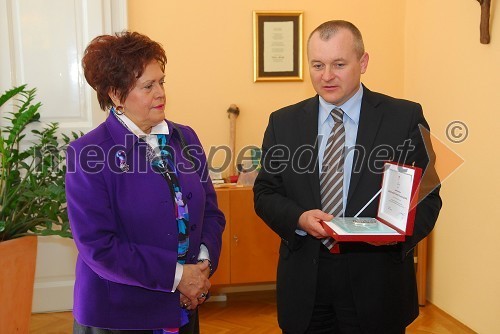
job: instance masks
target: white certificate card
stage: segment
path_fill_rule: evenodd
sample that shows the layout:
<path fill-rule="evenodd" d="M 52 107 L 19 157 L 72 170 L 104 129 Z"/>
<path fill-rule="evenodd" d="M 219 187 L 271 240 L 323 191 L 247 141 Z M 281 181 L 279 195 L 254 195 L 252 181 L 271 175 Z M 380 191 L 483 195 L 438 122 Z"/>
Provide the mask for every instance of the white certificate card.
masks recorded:
<path fill-rule="evenodd" d="M 406 231 L 408 216 L 410 209 L 414 173 L 414 169 L 400 167 L 396 165 L 389 164 L 384 174 L 384 178 L 382 188 L 382 192 L 378 216 L 388 222 L 395 227 L 402 231 Z"/>

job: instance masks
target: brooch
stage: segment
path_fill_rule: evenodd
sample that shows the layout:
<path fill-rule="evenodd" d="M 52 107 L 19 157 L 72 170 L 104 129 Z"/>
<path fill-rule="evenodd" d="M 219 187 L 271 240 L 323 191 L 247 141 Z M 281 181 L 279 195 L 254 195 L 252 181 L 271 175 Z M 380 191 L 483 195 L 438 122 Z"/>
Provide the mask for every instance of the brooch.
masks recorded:
<path fill-rule="evenodd" d="M 119 168 L 124 172 L 130 171 L 129 170 L 129 166 L 126 162 L 126 156 L 125 151 L 121 150 L 120 150 L 116 153 L 116 157 L 117 159 L 119 164 Z"/>

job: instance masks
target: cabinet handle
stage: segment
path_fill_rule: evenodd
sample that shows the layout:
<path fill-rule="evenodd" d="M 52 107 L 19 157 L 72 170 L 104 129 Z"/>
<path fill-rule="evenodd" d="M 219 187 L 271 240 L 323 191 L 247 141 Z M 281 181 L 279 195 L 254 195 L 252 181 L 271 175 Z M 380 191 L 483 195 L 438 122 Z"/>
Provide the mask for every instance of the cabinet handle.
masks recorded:
<path fill-rule="evenodd" d="M 236 246 L 238 246 L 238 240 L 239 240 L 237 235 L 233 235 L 233 239 L 235 242 Z"/>

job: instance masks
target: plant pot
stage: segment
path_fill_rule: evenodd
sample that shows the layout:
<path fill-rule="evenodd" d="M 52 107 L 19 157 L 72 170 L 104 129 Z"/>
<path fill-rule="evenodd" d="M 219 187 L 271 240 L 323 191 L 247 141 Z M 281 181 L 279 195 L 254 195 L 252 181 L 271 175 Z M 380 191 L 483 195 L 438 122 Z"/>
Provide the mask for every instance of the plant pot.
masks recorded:
<path fill-rule="evenodd" d="M 37 237 L 33 236 L 29 236 L 2 242 L 0 242 L 0 333 L 10 334 L 19 333 L 25 334 L 29 333 L 30 322 L 36 263 L 37 247 Z"/>

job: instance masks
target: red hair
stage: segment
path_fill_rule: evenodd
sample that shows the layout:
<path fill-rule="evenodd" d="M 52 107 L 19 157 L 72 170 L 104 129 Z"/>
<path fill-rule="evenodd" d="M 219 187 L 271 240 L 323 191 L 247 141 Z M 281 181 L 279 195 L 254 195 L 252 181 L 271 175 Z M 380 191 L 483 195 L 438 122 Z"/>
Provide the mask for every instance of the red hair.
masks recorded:
<path fill-rule="evenodd" d="M 151 61 L 156 60 L 160 65 L 163 72 L 167 61 L 165 52 L 161 45 L 148 37 L 139 33 L 126 31 L 110 35 L 102 35 L 95 38 L 91 41 L 85 50 L 82 61 L 82 65 L 85 77 L 89 85 L 97 92 L 97 96 L 101 109 L 106 110 L 114 105 L 109 95 L 109 92 L 115 92 L 120 101 L 124 101 L 135 85 L 136 81 L 143 73 L 145 68 Z"/>

